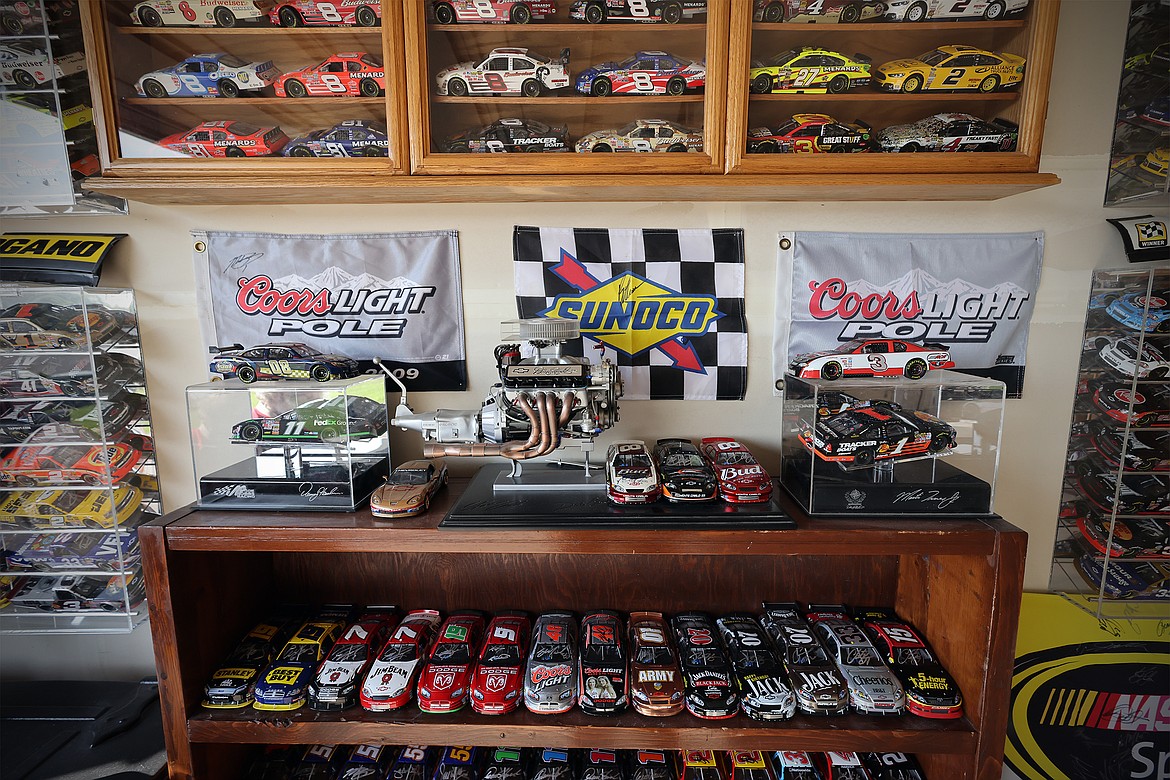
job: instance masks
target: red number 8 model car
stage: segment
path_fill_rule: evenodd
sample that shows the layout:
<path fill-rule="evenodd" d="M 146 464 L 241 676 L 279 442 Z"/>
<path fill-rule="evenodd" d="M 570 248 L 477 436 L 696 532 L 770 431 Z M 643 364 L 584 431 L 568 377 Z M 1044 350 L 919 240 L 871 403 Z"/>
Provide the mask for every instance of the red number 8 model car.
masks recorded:
<path fill-rule="evenodd" d="M 385 72 L 382 61 L 378 58 L 365 52 L 336 53 L 315 66 L 284 74 L 274 82 L 275 96 L 298 98 L 309 96 L 354 96 L 375 97 L 385 94 Z"/>
<path fill-rule="evenodd" d="M 719 494 L 721 499 L 729 503 L 760 503 L 770 501 L 773 491 L 771 478 L 746 447 L 733 439 L 722 437 L 708 437 L 701 440 L 701 453 L 711 463 L 719 482 Z"/>
<path fill-rule="evenodd" d="M 330 2 L 321 2 L 317 0 L 290 0 L 286 2 L 279 2 L 267 12 L 271 24 L 286 27 L 344 25 L 354 25 L 364 27 L 374 27 L 380 25 L 381 15 L 381 0 L 334 0 Z"/>
<path fill-rule="evenodd" d="M 945 345 L 929 343 L 920 344 L 898 340 L 854 340 L 841 345 L 837 349 L 797 355 L 790 364 L 789 371 L 802 379 L 816 378 L 835 380 L 845 376 L 905 376 L 911 379 L 921 379 L 930 369 L 947 369 L 956 367 Z"/>

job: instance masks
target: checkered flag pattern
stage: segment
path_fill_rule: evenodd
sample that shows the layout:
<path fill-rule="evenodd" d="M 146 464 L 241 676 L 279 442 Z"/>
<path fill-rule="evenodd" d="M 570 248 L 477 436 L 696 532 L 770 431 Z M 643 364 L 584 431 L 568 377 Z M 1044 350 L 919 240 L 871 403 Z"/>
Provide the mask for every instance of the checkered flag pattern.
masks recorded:
<path fill-rule="evenodd" d="M 684 296 L 714 296 L 718 315 L 702 335 L 679 336 L 629 355 L 586 335 L 581 344 L 566 345 L 566 352 L 586 350 L 594 363 L 606 357 L 621 367 L 627 400 L 743 400 L 747 375 L 747 330 L 744 309 L 744 261 L 742 229 L 627 229 L 543 228 L 519 226 L 514 229 L 514 263 L 518 313 L 521 318 L 538 317 L 555 305 L 559 297 L 580 295 L 626 272 Z M 576 275 L 565 271 L 566 257 L 570 259 Z"/>

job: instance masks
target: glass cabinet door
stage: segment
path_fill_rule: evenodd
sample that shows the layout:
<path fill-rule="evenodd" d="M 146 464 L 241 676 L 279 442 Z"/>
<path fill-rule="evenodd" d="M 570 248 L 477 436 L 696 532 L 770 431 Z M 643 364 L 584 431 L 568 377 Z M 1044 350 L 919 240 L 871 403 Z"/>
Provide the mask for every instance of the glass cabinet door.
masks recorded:
<path fill-rule="evenodd" d="M 249 168 L 276 164 L 272 160 L 296 158 L 304 165 L 393 171 L 406 150 L 397 137 L 404 112 L 393 109 L 405 101 L 400 82 L 400 24 L 397 4 L 386 3 L 387 19 L 378 0 L 112 0 L 87 5 L 106 37 L 108 112 L 112 162 L 127 167 L 146 159 L 152 168 L 166 167 L 167 161 L 189 168 L 196 161 L 226 166 L 225 160 L 245 161 Z"/>
<path fill-rule="evenodd" d="M 723 0 L 415 0 L 404 4 L 409 78 L 420 99 L 412 102 L 414 169 L 421 173 L 532 173 L 639 172 L 701 173 L 722 170 L 722 100 L 726 71 L 726 35 L 730 4 Z"/>

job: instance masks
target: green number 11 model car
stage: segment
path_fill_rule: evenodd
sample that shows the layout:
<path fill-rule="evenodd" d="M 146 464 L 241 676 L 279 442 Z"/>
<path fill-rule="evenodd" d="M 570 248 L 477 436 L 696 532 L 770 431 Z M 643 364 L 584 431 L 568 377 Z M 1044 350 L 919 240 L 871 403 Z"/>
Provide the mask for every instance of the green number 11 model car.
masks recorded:
<path fill-rule="evenodd" d="M 350 439 L 369 439 L 385 434 L 387 427 L 385 406 L 369 399 L 357 396 L 339 397 L 316 399 L 300 405 L 275 417 L 250 419 L 238 423 L 232 427 L 231 438 L 232 443 L 285 442 L 343 442 L 347 434 Z"/>

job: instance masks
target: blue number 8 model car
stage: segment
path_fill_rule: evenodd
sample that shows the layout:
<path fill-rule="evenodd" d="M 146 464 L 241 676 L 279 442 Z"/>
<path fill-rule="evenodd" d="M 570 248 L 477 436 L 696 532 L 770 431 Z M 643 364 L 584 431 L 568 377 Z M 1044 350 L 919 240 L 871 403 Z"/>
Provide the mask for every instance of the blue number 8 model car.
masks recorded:
<path fill-rule="evenodd" d="M 385 125 L 371 120 L 357 119 L 343 121 L 330 128 L 315 130 L 306 135 L 295 138 L 287 144 L 282 153 L 285 156 L 310 157 L 388 157 L 389 141 Z"/>
<path fill-rule="evenodd" d="M 210 364 L 210 371 L 226 378 L 236 377 L 246 384 L 259 379 L 311 379 L 322 382 L 337 378 L 350 378 L 361 374 L 357 361 L 342 355 L 322 353 L 304 344 L 296 343 L 273 343 L 245 349 L 239 344 L 223 347 L 211 347 L 209 351 L 218 356 Z"/>
<path fill-rule="evenodd" d="M 237 97 L 243 92 L 259 91 L 272 84 L 280 74 L 272 61 L 256 62 L 247 62 L 233 55 L 222 53 L 211 53 L 194 55 L 170 67 L 144 74 L 135 84 L 135 88 L 140 96 L 155 98 L 172 97 Z"/>

